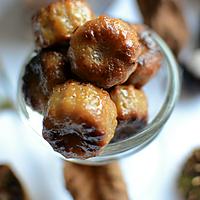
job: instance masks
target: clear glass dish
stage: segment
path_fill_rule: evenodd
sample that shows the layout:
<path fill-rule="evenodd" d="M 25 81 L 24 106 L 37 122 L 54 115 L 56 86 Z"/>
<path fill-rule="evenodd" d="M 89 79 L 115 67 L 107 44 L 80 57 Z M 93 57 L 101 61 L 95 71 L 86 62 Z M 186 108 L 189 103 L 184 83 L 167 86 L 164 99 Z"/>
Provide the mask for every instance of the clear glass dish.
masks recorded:
<path fill-rule="evenodd" d="M 65 160 L 81 164 L 94 165 L 103 164 L 113 160 L 119 159 L 132 154 L 140 150 L 149 144 L 160 132 L 170 116 L 172 112 L 179 95 L 180 89 L 180 71 L 175 59 L 170 50 L 163 40 L 159 36 L 153 32 L 150 32 L 151 36 L 159 46 L 164 55 L 164 61 L 162 66 L 160 70 L 156 76 L 144 87 L 146 93 L 149 101 L 149 122 L 147 126 L 143 129 L 133 136 L 127 139 L 114 143 L 110 144 L 103 149 L 101 155 L 88 159 L 84 160 L 74 159 L 68 159 L 64 158 L 61 154 L 54 152 L 51 146 L 43 139 L 42 134 L 42 121 L 43 117 L 28 106 L 26 104 L 23 97 L 22 90 L 22 78 L 24 73 L 25 65 L 22 68 L 18 84 L 18 110 L 23 120 L 26 124 L 33 129 L 40 138 L 41 143 L 45 145 L 51 151 L 55 153 L 60 157 Z"/>

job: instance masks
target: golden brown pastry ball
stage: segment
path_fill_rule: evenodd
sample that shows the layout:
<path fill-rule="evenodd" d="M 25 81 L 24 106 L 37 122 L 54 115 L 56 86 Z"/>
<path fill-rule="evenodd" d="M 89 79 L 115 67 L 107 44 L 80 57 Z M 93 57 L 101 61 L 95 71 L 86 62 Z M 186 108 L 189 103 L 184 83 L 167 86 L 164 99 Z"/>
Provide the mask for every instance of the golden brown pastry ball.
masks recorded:
<path fill-rule="evenodd" d="M 91 20 L 94 16 L 94 15 L 91 10 L 87 4 L 85 0 L 61 0 L 63 1 L 58 1 L 51 3 L 48 7 L 44 8 L 41 9 L 33 18 L 33 29 L 37 46 L 43 48 L 59 43 L 65 42 L 69 42 L 69 40 L 72 34 L 77 27 L 84 24 L 86 21 Z"/>
<path fill-rule="evenodd" d="M 66 58 L 62 53 L 54 51 L 44 50 L 39 53 L 39 54 L 32 58 L 28 64 L 27 64 L 25 69 L 25 73 L 23 77 L 23 83 L 22 88 L 24 95 L 26 103 L 30 106 L 35 110 L 41 113 L 43 113 L 45 109 L 48 100 L 53 90 L 53 89 L 56 85 L 64 83 L 67 79 L 70 73 L 70 68 L 69 64 L 66 59 Z"/>
<path fill-rule="evenodd" d="M 56 87 L 48 103 L 48 108 L 43 121 L 43 136 L 53 148 L 56 151 L 60 153 L 67 158 L 78 158 L 83 159 L 96 156 L 104 146 L 108 144 L 114 135 L 115 129 L 117 125 L 117 113 L 115 104 L 112 101 L 108 93 L 90 84 L 83 84 L 71 80 L 64 84 Z"/>
<path fill-rule="evenodd" d="M 136 69 L 129 78 L 127 82 L 129 84 L 133 84 L 136 88 L 140 88 L 146 84 L 158 71 L 160 68 L 162 62 L 163 56 L 158 46 L 155 42 L 151 37 L 146 26 L 138 24 L 139 25 L 132 25 L 132 27 L 136 30 L 137 30 L 140 40 L 141 44 L 141 52 L 137 60 L 137 67 Z"/>
<path fill-rule="evenodd" d="M 131 26 L 122 20 L 109 17 L 105 16 L 101 16 L 96 19 L 90 21 L 79 27 L 75 32 L 72 37 L 70 42 L 69 55 L 72 67 L 72 71 L 83 80 L 91 82 L 102 88 L 109 88 L 115 85 L 124 83 L 128 78 L 131 73 L 136 69 L 135 65 L 138 55 L 140 46 L 137 34 L 135 30 L 131 28 Z"/>
<path fill-rule="evenodd" d="M 121 139 L 124 139 L 134 134 L 140 129 L 144 127 L 147 123 L 148 113 L 148 107 L 147 98 L 143 91 L 141 90 L 135 89 L 133 85 L 120 85 L 122 86 L 117 86 L 110 92 L 111 98 L 114 102 L 117 108 L 117 113 L 118 125 L 116 130 L 115 137 L 113 141 Z"/>

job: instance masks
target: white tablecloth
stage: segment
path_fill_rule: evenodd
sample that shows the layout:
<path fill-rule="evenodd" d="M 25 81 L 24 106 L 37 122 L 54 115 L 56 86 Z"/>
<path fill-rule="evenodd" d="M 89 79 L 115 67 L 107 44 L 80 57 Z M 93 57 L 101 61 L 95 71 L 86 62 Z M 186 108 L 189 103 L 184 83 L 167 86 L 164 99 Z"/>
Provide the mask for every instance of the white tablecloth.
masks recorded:
<path fill-rule="evenodd" d="M 174 112 L 161 133 L 156 140 L 147 147 L 138 153 L 122 160 L 121 164 L 128 188 L 131 200 L 135 199 L 140 200 L 180 200 L 179 196 L 177 192 L 176 182 L 180 167 L 188 155 L 194 147 L 200 146 L 200 86 L 197 90 L 189 91 L 184 88 L 184 90 Z M 38 145 L 37 138 L 32 136 L 32 130 L 24 126 L 18 118 L 13 112 L 5 112 L 0 114 L 0 162 L 8 161 L 12 164 L 25 182 L 33 200 L 45 200 L 43 199 L 54 200 L 71 199 L 69 195 L 64 188 L 64 182 L 62 174 L 62 162 L 40 145 Z M 24 18 L 22 14 L 25 8 L 23 7 L 19 8 L 20 0 L 0 0 L 0 58 L 9 75 L 13 87 L 12 94 L 16 93 L 17 78 L 19 73 L 19 70 L 25 59 L 29 54 L 32 48 L 32 40 L 28 26 L 29 19 Z M 116 0 L 114 5 L 109 8 L 108 13 L 112 16 L 120 17 L 129 21 L 140 22 L 140 16 L 136 6 L 131 0 L 124 1 Z"/>

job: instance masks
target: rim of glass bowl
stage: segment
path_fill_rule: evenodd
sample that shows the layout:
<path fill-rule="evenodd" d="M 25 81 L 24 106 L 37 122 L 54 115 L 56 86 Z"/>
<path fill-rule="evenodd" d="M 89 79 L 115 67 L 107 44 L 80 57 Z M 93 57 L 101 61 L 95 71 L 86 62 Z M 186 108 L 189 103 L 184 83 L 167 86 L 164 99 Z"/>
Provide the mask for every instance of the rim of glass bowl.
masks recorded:
<path fill-rule="evenodd" d="M 171 51 L 164 41 L 154 32 L 150 31 L 151 36 L 153 39 L 159 46 L 164 55 L 167 65 L 167 74 L 168 72 L 167 81 L 167 87 L 166 96 L 163 104 L 157 115 L 155 117 L 144 129 L 140 131 L 135 135 L 131 137 L 121 141 L 107 145 L 103 150 L 101 154 L 95 157 L 84 160 L 78 159 L 67 159 L 59 153 L 55 152 L 58 156 L 65 160 L 76 163 L 90 165 L 94 165 L 103 164 L 126 156 L 136 152 L 140 150 L 150 143 L 159 133 L 162 128 L 168 119 L 172 112 L 180 93 L 180 70 L 174 57 Z M 21 73 L 18 84 L 18 110 L 23 119 L 25 117 L 28 122 L 28 118 L 25 113 L 24 106 L 21 104 L 19 94 L 21 94 L 21 83 L 20 85 L 22 75 L 24 71 L 22 67 Z"/>

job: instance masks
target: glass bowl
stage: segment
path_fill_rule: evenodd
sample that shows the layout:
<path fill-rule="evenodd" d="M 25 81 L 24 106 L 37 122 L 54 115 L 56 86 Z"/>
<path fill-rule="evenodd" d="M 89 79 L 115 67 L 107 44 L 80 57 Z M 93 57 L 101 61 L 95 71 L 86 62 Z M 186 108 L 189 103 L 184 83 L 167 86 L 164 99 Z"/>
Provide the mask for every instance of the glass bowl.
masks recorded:
<path fill-rule="evenodd" d="M 100 155 L 95 157 L 84 160 L 76 159 L 66 159 L 60 154 L 54 151 L 50 145 L 43 139 L 42 134 L 42 123 L 43 117 L 28 106 L 27 106 L 23 97 L 22 88 L 22 78 L 24 73 L 25 65 L 23 67 L 20 74 L 18 85 L 18 110 L 24 122 L 30 126 L 36 133 L 40 138 L 40 142 L 45 145 L 51 151 L 55 153 L 63 159 L 69 161 L 81 164 L 94 165 L 103 164 L 113 160 L 119 159 L 132 154 L 140 150 L 149 144 L 159 134 L 172 112 L 179 95 L 180 89 L 180 71 L 175 59 L 170 50 L 164 41 L 155 33 L 152 30 L 150 33 L 152 38 L 159 46 L 164 55 L 164 61 L 157 75 L 144 87 L 149 103 L 149 122 L 147 126 L 136 134 L 131 137 L 124 140 L 109 144 L 104 149 Z"/>

